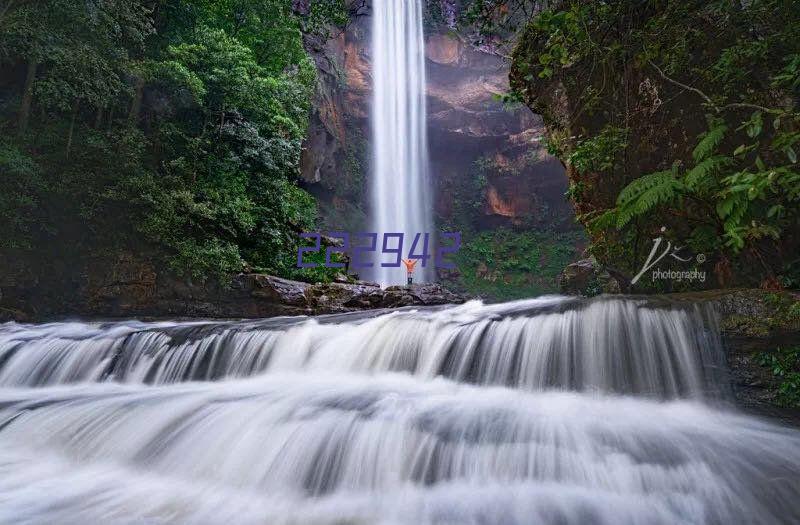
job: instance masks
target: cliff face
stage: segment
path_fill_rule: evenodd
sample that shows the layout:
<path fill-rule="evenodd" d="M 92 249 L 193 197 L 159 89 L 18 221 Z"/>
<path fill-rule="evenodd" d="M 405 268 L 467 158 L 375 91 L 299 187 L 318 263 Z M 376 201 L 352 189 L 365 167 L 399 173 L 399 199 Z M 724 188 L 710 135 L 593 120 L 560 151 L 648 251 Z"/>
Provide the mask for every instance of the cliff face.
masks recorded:
<path fill-rule="evenodd" d="M 641 64 L 634 57 L 610 73 L 582 62 L 543 79 L 530 69 L 529 63 L 537 63 L 540 51 L 546 43 L 546 37 L 532 25 L 523 34 L 514 54 L 510 76 L 512 86 L 531 110 L 542 116 L 548 140 L 566 166 L 566 177 L 569 182 L 571 199 L 578 217 L 588 227 L 589 221 L 603 211 L 614 207 L 620 191 L 633 180 L 645 174 L 668 168 L 675 160 L 689 166 L 698 135 L 708 128 L 701 101 L 693 93 L 677 88 L 660 77 L 653 69 Z M 635 241 L 614 238 L 606 231 L 589 231 L 593 252 L 601 262 L 618 268 L 630 276 L 635 274 L 651 247 L 651 239 L 658 236 L 660 227 L 666 226 L 674 239 L 687 239 L 690 234 L 685 221 L 663 216 L 644 226 Z M 603 132 L 622 121 L 627 131 L 624 137 L 624 152 L 607 153 L 604 148 L 613 151 L 614 136 L 609 134 L 603 141 Z M 606 89 L 596 107 L 587 107 L 586 94 Z M 582 141 L 599 136 L 595 150 L 579 151 Z"/>
<path fill-rule="evenodd" d="M 478 229 L 510 226 L 569 227 L 572 223 L 572 210 L 564 195 L 568 185 L 561 164 L 547 154 L 540 142 L 543 132 L 541 119 L 523 106 L 509 107 L 497 99 L 508 91 L 508 65 L 499 57 L 477 50 L 452 33 L 429 35 L 426 44 L 428 84 L 429 138 L 433 172 L 437 182 L 437 214 L 447 222 L 453 222 L 459 203 L 454 202 L 454 195 L 474 201 L 477 214 L 471 218 Z"/>
<path fill-rule="evenodd" d="M 798 68 L 783 66 L 800 52 L 796 33 L 800 13 L 791 2 L 598 2 L 590 0 L 565 0 L 550 3 L 526 23 L 513 53 L 511 79 L 514 92 L 534 111 L 545 118 L 549 149 L 567 164 L 570 192 L 580 221 L 585 224 L 591 238 L 590 251 L 600 263 L 614 268 L 632 280 L 637 293 L 751 285 L 774 290 L 800 287 L 797 254 L 800 250 L 799 179 L 783 179 L 780 173 L 796 173 L 797 152 L 784 146 L 798 141 Z M 677 250 L 686 248 L 681 257 L 666 257 L 654 270 L 701 271 L 704 279 L 636 278 L 657 239 L 663 239 Z"/>
<path fill-rule="evenodd" d="M 426 55 L 428 127 L 432 174 L 436 195 L 436 212 L 440 225 L 456 226 L 466 222 L 480 230 L 499 226 L 572 228 L 573 216 L 571 206 L 564 197 L 567 185 L 562 164 L 546 153 L 539 142 L 543 132 L 541 119 L 525 107 L 507 108 L 496 97 L 508 91 L 508 65 L 501 58 L 475 49 L 453 32 L 437 30 L 426 36 Z M 362 15 L 353 20 L 347 29 L 322 45 L 311 46 L 321 75 L 311 127 L 302 162 L 303 179 L 308 189 L 319 198 L 325 227 L 352 229 L 365 225 L 368 203 L 371 80 L 370 49 L 370 18 Z M 459 217 L 459 211 L 469 208 L 469 217 Z"/>

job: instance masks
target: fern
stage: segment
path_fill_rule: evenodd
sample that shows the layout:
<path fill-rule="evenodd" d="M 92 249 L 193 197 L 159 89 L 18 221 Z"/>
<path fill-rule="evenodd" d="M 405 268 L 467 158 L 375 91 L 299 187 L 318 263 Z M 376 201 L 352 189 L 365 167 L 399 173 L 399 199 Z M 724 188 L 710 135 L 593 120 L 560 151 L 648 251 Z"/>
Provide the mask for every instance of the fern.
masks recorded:
<path fill-rule="evenodd" d="M 728 128 L 725 124 L 718 124 L 711 127 L 711 129 L 702 136 L 702 138 L 693 151 L 692 155 L 695 162 L 699 162 L 707 158 L 715 151 L 717 147 L 722 141 Z"/>
<path fill-rule="evenodd" d="M 634 180 L 623 189 L 617 200 L 617 228 L 621 229 L 635 217 L 646 213 L 658 205 L 674 202 L 680 195 L 684 185 L 677 177 L 673 169 L 649 174 Z"/>
<path fill-rule="evenodd" d="M 664 177 L 674 178 L 674 174 L 672 170 L 666 170 L 645 175 L 630 182 L 620 193 L 617 199 L 617 206 L 623 206 L 636 199 L 643 193 L 652 187 L 661 184 Z"/>
<path fill-rule="evenodd" d="M 611 209 L 605 211 L 601 214 L 590 220 L 589 224 L 592 229 L 599 230 L 603 230 L 614 227 L 617 223 L 618 219 L 617 209 Z"/>
<path fill-rule="evenodd" d="M 716 204 L 716 210 L 718 215 L 721 219 L 726 220 L 731 217 L 736 218 L 740 213 L 736 210 L 740 210 L 745 200 L 740 193 L 729 193 Z"/>
<path fill-rule="evenodd" d="M 744 245 L 744 239 L 742 236 L 742 222 L 749 208 L 749 201 L 744 192 L 732 192 L 728 190 L 722 194 L 718 195 L 723 198 L 717 202 L 716 209 L 718 216 L 723 220 L 724 236 L 727 240 L 726 245 L 732 248 L 736 251 L 740 250 Z"/>
<path fill-rule="evenodd" d="M 704 159 L 687 172 L 683 179 L 684 183 L 689 190 L 699 193 L 703 193 L 709 189 L 714 181 L 713 177 L 717 174 L 724 168 L 733 164 L 733 160 L 729 157 L 721 156 L 713 156 Z"/>

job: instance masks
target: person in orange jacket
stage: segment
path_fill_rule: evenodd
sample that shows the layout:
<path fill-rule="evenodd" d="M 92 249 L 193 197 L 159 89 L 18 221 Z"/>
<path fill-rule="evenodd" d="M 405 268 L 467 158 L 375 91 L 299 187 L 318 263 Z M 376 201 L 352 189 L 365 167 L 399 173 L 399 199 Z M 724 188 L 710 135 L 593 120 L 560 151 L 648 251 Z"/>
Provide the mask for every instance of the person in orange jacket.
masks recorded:
<path fill-rule="evenodd" d="M 408 280 L 407 282 L 409 286 L 412 284 L 413 278 L 413 273 L 416 263 L 417 265 L 418 260 L 414 259 L 404 259 L 403 262 L 405 264 L 407 271 L 407 276 Z"/>

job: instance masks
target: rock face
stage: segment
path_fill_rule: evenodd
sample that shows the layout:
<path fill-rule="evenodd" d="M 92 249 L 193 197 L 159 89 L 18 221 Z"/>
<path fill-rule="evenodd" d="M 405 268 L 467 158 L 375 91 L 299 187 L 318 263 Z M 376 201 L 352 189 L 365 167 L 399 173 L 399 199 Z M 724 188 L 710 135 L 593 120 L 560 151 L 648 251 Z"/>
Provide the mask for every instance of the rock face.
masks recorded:
<path fill-rule="evenodd" d="M 649 174 L 673 169 L 682 174 L 694 166 L 698 137 L 709 129 L 709 101 L 703 97 L 724 97 L 717 83 L 720 76 L 693 73 L 712 70 L 726 61 L 728 51 L 743 45 L 738 18 L 725 16 L 703 4 L 686 3 L 678 19 L 703 39 L 675 39 L 682 58 L 677 61 L 671 51 L 673 44 L 665 39 L 653 44 L 654 56 L 644 60 L 629 35 L 645 35 L 661 21 L 676 14 L 676 3 L 626 2 L 629 9 L 617 11 L 615 24 L 594 21 L 586 24 L 584 35 L 567 38 L 564 65 L 546 66 L 558 54 L 561 44 L 552 25 L 530 22 L 524 27 L 512 56 L 511 84 L 529 108 L 543 117 L 551 150 L 566 163 L 571 195 L 579 219 L 587 226 L 593 254 L 603 263 L 611 264 L 633 277 L 648 256 L 652 240 L 666 230 L 672 241 L 685 246 L 707 220 L 715 223 L 709 235 L 721 235 L 723 221 L 715 215 L 714 199 L 701 198 L 698 205 L 685 200 L 681 210 L 652 206 L 622 233 L 614 221 L 594 221 L 617 206 L 617 199 L 628 184 Z M 788 232 L 777 239 L 750 243 L 747 249 L 734 251 L 719 249 L 703 256 L 708 273 L 714 277 L 703 281 L 702 287 L 770 285 L 800 250 L 798 236 Z M 744 72 L 736 90 L 777 108 L 793 97 L 777 87 L 752 88 Z M 583 43 L 603 41 L 609 50 L 621 45 L 625 52 L 609 52 L 607 61 L 579 49 Z M 605 3 L 589 1 L 546 3 L 556 11 L 563 9 L 590 10 Z M 716 155 L 729 155 L 741 139 L 728 134 Z M 638 281 L 638 290 L 665 289 L 651 281 Z M 730 128 L 738 127 L 738 119 L 745 120 L 749 109 L 728 122 Z M 663 71 L 665 64 L 675 65 L 677 71 Z M 668 34 L 682 35 L 687 31 L 677 28 Z M 755 85 L 769 74 L 760 71 Z M 749 59 L 756 68 L 758 59 Z M 697 280 L 690 287 L 699 288 Z M 711 242 L 698 243 L 713 246 Z"/>
<path fill-rule="evenodd" d="M 558 282 L 561 293 L 568 295 L 577 295 L 592 296 L 600 294 L 618 294 L 627 288 L 622 277 L 612 275 L 612 271 L 599 264 L 595 258 L 580 260 L 565 267 L 559 278 Z"/>
<path fill-rule="evenodd" d="M 366 178 L 369 162 L 366 139 L 369 135 L 370 69 L 368 56 L 369 38 L 368 26 L 359 12 L 345 31 L 341 31 L 325 42 L 307 39 L 306 46 L 317 65 L 318 81 L 308 132 L 301 159 L 301 172 L 303 184 L 318 200 L 325 227 L 332 230 L 356 231 L 363 228 L 367 205 Z"/>
<path fill-rule="evenodd" d="M 65 315 L 78 315 L 94 317 L 128 317 L 135 316 L 158 317 L 259 318 L 280 315 L 311 315 L 403 306 L 451 304 L 464 302 L 464 298 L 450 292 L 437 284 L 418 284 L 408 287 L 391 287 L 383 290 L 376 283 L 360 282 L 341 282 L 310 284 L 257 273 L 236 274 L 226 286 L 210 283 L 194 283 L 157 273 L 151 265 L 133 257 L 121 256 L 113 264 L 94 268 L 77 294 L 59 297 L 57 293 L 48 294 L 44 288 L 39 290 L 42 296 L 49 296 L 49 300 L 31 295 L 31 288 L 22 289 L 7 285 L 0 290 L 0 321 L 11 320 L 25 321 Z M 38 310 L 31 310 L 30 304 L 37 305 Z"/>
<path fill-rule="evenodd" d="M 449 222 L 458 211 L 459 199 L 477 202 L 472 220 L 480 227 L 545 225 L 558 228 L 573 228 L 574 213 L 564 194 L 568 186 L 561 163 L 547 154 L 540 142 L 543 132 L 542 120 L 525 107 L 508 108 L 496 98 L 508 91 L 508 64 L 499 57 L 475 48 L 449 28 L 426 31 L 426 57 L 428 129 L 432 174 L 436 195 L 436 211 L 440 220 Z M 320 72 L 320 85 L 302 163 L 303 179 L 307 187 L 320 201 L 326 226 L 337 229 L 362 226 L 369 206 L 367 186 L 369 164 L 368 138 L 371 132 L 369 118 L 371 96 L 370 17 L 355 17 L 344 32 L 324 43 L 308 42 Z"/>
<path fill-rule="evenodd" d="M 572 227 L 574 213 L 564 194 L 568 186 L 563 166 L 546 152 L 541 143 L 543 128 L 541 119 L 524 107 L 507 107 L 497 98 L 508 92 L 508 65 L 503 59 L 475 48 L 452 32 L 429 35 L 426 42 L 429 122 L 428 130 L 432 168 L 437 185 L 436 211 L 441 218 L 449 222 L 458 210 L 457 197 L 475 202 L 478 213 L 473 219 L 478 228 L 492 228 L 500 226 L 546 226 L 561 229 Z"/>
<path fill-rule="evenodd" d="M 769 355 L 779 349 L 800 347 L 800 313 L 791 310 L 791 305 L 800 300 L 800 295 L 787 293 L 778 294 L 757 290 L 742 289 L 725 293 L 714 299 L 721 317 L 721 330 L 728 353 L 728 359 L 735 396 L 741 406 L 776 416 L 796 425 L 800 425 L 800 409 L 774 408 L 781 379 L 774 376 L 770 369 L 760 364 L 761 355 Z"/>
<path fill-rule="evenodd" d="M 776 406 L 776 398 L 781 379 L 774 376 L 770 369 L 760 364 L 760 356 L 773 354 L 780 348 L 800 347 L 800 312 L 792 309 L 800 299 L 800 294 L 785 293 L 774 293 L 758 289 L 731 289 L 689 293 L 677 293 L 664 296 L 670 300 L 713 304 L 719 316 L 719 327 L 726 352 L 734 397 L 737 405 L 746 410 L 772 417 L 795 426 L 800 426 L 800 409 Z"/>

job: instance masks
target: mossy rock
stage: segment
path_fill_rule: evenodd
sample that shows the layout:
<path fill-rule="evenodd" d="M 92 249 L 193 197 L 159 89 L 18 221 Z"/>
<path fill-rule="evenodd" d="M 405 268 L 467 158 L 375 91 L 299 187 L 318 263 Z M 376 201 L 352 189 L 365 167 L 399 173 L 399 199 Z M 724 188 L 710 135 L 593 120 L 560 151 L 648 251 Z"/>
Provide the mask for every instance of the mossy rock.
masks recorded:
<path fill-rule="evenodd" d="M 559 286 L 561 293 L 572 295 L 595 296 L 601 294 L 620 294 L 623 288 L 619 280 L 615 277 L 594 258 L 588 258 L 570 264 L 564 268 L 558 279 Z"/>

